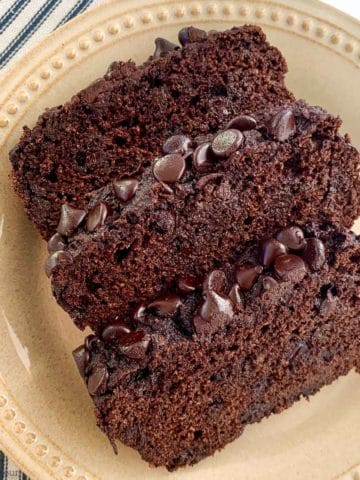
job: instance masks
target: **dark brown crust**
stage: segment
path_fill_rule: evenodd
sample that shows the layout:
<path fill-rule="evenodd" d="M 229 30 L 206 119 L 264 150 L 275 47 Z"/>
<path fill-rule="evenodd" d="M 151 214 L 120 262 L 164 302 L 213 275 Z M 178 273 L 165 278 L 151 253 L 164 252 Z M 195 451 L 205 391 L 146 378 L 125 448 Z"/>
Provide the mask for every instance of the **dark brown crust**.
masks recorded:
<path fill-rule="evenodd" d="M 93 347 L 87 373 L 105 365 L 110 375 L 103 395 L 94 396 L 98 424 L 111 440 L 119 439 L 137 450 L 146 461 L 157 466 L 164 465 L 171 470 L 183 465 L 195 463 L 218 450 L 241 434 L 247 424 L 259 421 L 265 416 L 282 411 L 302 396 L 309 396 L 359 364 L 360 332 L 359 316 L 360 312 L 360 241 L 354 235 L 341 233 L 321 226 L 311 225 L 306 228 L 307 235 L 321 237 L 327 252 L 325 265 L 316 273 L 308 273 L 300 283 L 283 282 L 279 288 L 258 296 L 255 287 L 245 295 L 244 304 L 236 310 L 233 320 L 208 337 L 184 336 L 179 330 L 179 324 L 192 322 L 191 304 L 195 300 L 191 295 L 184 301 L 187 305 L 176 318 L 171 316 L 160 319 L 150 315 L 142 327 L 152 335 L 152 351 L 140 362 L 126 360 L 115 347 L 100 341 Z M 326 312 L 320 307 L 329 289 L 335 301 L 334 308 Z"/>
<path fill-rule="evenodd" d="M 75 96 L 63 106 L 49 109 L 41 116 L 33 129 L 25 128 L 20 143 L 11 151 L 10 158 L 12 163 L 15 189 L 22 198 L 29 216 L 45 238 L 49 238 L 55 230 L 59 217 L 61 203 L 68 201 L 76 203 L 80 208 L 84 203 L 85 193 L 105 185 L 111 179 L 137 170 L 150 162 L 154 155 L 160 152 L 163 141 L 172 133 L 180 132 L 195 135 L 215 130 L 224 125 L 229 117 L 237 113 L 245 113 L 271 105 L 280 105 L 294 98 L 282 83 L 287 69 L 284 59 L 278 50 L 268 44 L 260 28 L 253 26 L 246 26 L 210 35 L 207 40 L 194 43 L 137 67 L 131 62 L 113 64 L 109 73 Z"/>
<path fill-rule="evenodd" d="M 277 109 L 257 115 L 259 129 L 245 134 L 245 144 L 227 160 L 218 161 L 210 172 L 204 174 L 193 171 L 189 166 L 182 180 L 174 185 L 174 195 L 167 194 L 153 176 L 150 168 L 143 173 L 138 191 L 132 200 L 124 206 L 115 196 L 111 185 L 90 195 L 89 210 L 101 201 L 107 204 L 112 212 L 104 226 L 89 234 L 81 227 L 69 241 L 68 250 L 73 255 L 73 262 L 56 268 L 52 277 L 52 288 L 58 302 L 71 316 L 80 328 L 88 326 L 98 332 L 120 314 L 126 316 L 136 303 L 154 298 L 162 292 L 171 289 L 179 275 L 203 275 L 220 263 L 233 260 L 249 241 L 259 239 L 290 223 L 301 225 L 312 220 L 348 228 L 360 213 L 359 205 L 360 183 L 358 172 L 359 156 L 355 148 L 337 133 L 340 121 L 317 107 L 308 107 L 303 101 L 290 105 L 297 122 L 297 133 L 286 142 L 275 141 L 264 126 L 268 124 Z"/>

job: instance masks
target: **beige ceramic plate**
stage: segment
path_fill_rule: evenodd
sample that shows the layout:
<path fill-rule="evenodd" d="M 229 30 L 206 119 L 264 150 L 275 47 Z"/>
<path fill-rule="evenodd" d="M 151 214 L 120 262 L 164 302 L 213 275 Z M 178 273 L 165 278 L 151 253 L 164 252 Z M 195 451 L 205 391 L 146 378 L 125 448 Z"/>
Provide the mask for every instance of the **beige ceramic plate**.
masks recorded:
<path fill-rule="evenodd" d="M 114 0 L 89 12 L 49 37 L 6 74 L 1 81 L 0 104 L 0 432 L 0 445 L 33 480 L 64 479 L 126 480 L 143 478 L 160 480 L 171 477 L 164 469 L 150 469 L 134 451 L 122 446 L 116 459 L 107 440 L 95 426 L 91 403 L 71 358 L 71 350 L 81 342 L 82 337 L 51 297 L 49 283 L 42 272 L 46 247 L 25 217 L 20 203 L 13 193 L 7 178 L 9 170 L 8 151 L 18 138 L 23 124 L 33 125 L 37 117 L 45 107 L 58 104 L 102 74 L 111 60 L 134 58 L 137 62 L 145 59 L 153 50 L 153 39 L 159 35 L 172 39 L 183 25 L 196 24 L 207 29 L 225 29 L 235 24 L 256 23 L 264 27 L 271 41 L 281 48 L 289 63 L 288 85 L 297 95 L 324 106 L 343 117 L 346 129 L 360 147 L 360 56 L 360 23 L 313 0 L 269 1 L 206 0 L 202 1 L 140 0 Z M 302 401 L 287 411 L 248 428 L 243 436 L 219 453 L 196 466 L 171 474 L 172 479 L 305 480 L 360 479 L 360 377 L 352 373 L 323 390 L 308 402 Z"/>

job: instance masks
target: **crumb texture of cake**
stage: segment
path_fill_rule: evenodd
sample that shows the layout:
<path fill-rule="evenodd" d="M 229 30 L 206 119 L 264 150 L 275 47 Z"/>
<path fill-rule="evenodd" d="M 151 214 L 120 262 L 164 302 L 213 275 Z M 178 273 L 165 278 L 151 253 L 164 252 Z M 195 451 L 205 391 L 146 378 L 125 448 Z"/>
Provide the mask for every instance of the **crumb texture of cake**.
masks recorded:
<path fill-rule="evenodd" d="M 158 158 L 141 174 L 118 180 L 90 194 L 88 206 L 81 208 L 75 203 L 63 205 L 56 235 L 49 242 L 50 255 L 45 269 L 51 278 L 53 292 L 58 302 L 82 329 L 89 326 L 97 333 L 120 315 L 128 315 L 140 302 L 154 299 L 172 289 L 179 277 L 190 275 L 201 278 L 218 264 L 234 261 L 250 241 L 256 241 L 291 223 L 301 226 L 310 221 L 337 226 L 341 229 L 348 228 L 359 214 L 359 154 L 348 140 L 338 134 L 339 120 L 318 107 L 309 107 L 302 100 L 286 106 L 274 108 L 250 115 L 233 117 L 225 130 L 195 139 L 182 135 L 172 136 L 163 143 L 163 156 Z"/>
<path fill-rule="evenodd" d="M 74 202 L 80 207 L 84 206 L 86 193 L 101 187 L 113 179 L 134 173 L 151 162 L 154 154 L 160 154 L 163 141 L 171 135 L 180 133 L 195 136 L 213 131 L 226 124 L 232 116 L 274 105 L 280 105 L 294 99 L 283 83 L 287 69 L 286 64 L 279 50 L 269 45 L 260 27 L 245 26 L 224 32 L 209 34 L 191 27 L 180 32 L 181 47 L 157 38 L 155 54 L 139 68 L 132 62 L 115 62 L 104 77 L 76 95 L 66 105 L 46 110 L 32 129 L 26 127 L 19 143 L 10 153 L 15 189 L 22 199 L 29 217 L 47 240 L 54 233 L 58 222 L 61 203 Z"/>
<path fill-rule="evenodd" d="M 137 450 L 146 461 L 157 466 L 165 466 L 170 470 L 196 462 L 222 448 L 241 434 L 246 425 L 283 410 L 303 396 L 307 397 L 355 367 L 359 368 L 360 328 L 360 240 L 354 234 L 341 232 L 329 226 L 309 224 L 302 230 L 296 226 L 287 227 L 273 237 L 251 243 L 234 264 L 224 263 L 208 273 L 202 283 L 190 276 L 180 279 L 176 288 L 157 300 L 141 306 L 134 317 L 120 317 L 97 336 L 91 335 L 73 354 L 94 403 L 98 425 L 107 435 L 115 448 L 118 439 Z"/>

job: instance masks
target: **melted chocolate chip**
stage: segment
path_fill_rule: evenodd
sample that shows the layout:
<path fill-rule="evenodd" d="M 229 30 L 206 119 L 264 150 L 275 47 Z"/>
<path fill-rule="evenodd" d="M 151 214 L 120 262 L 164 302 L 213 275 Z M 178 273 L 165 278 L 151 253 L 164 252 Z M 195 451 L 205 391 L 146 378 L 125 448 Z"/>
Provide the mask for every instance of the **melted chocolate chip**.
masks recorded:
<path fill-rule="evenodd" d="M 128 178 L 120 180 L 113 182 L 113 187 L 115 195 L 119 200 L 125 203 L 129 201 L 135 194 L 137 190 L 139 185 L 139 181 L 134 178 Z"/>
<path fill-rule="evenodd" d="M 184 173 L 186 168 L 186 163 L 184 157 L 178 154 L 169 154 L 163 157 L 157 158 L 154 163 L 153 168 L 153 173 L 156 179 L 161 182 L 170 183 L 174 183 L 180 180 Z"/>
<path fill-rule="evenodd" d="M 163 150 L 165 154 L 169 154 L 174 153 L 184 155 L 191 151 L 191 147 L 192 143 L 189 137 L 182 135 L 174 135 L 167 139 L 163 146 Z"/>
<path fill-rule="evenodd" d="M 238 283 L 241 288 L 247 290 L 251 288 L 254 284 L 263 270 L 263 267 L 259 265 L 255 265 L 250 263 L 247 263 L 237 266 L 236 271 L 236 278 Z"/>
<path fill-rule="evenodd" d="M 324 264 L 326 259 L 325 246 L 323 242 L 319 239 L 315 238 L 308 238 L 306 241 L 306 246 L 302 253 L 302 257 L 307 263 L 312 270 L 315 271 L 319 270 Z"/>
<path fill-rule="evenodd" d="M 279 242 L 283 243 L 288 249 L 296 251 L 301 250 L 306 246 L 306 242 L 303 231 L 299 227 L 295 226 L 290 227 L 286 228 L 279 232 L 276 237 Z"/>
<path fill-rule="evenodd" d="M 71 206 L 67 204 L 63 204 L 61 208 L 61 214 L 59 222 L 57 228 L 57 232 L 61 234 L 67 236 L 71 235 L 78 227 L 82 222 L 86 215 L 86 211 L 82 209 L 78 209 Z"/>
<path fill-rule="evenodd" d="M 70 253 L 69 252 L 60 250 L 53 253 L 47 260 L 45 264 L 45 272 L 48 277 L 50 277 L 54 269 L 59 265 L 63 263 L 69 263 L 72 261 L 72 257 Z"/>
<path fill-rule="evenodd" d="M 123 322 L 121 321 L 115 321 L 104 329 L 102 333 L 102 337 L 104 341 L 109 342 L 117 340 L 124 335 L 125 335 L 131 332 L 130 328 Z"/>
<path fill-rule="evenodd" d="M 239 115 L 233 119 L 227 124 L 226 128 L 229 129 L 236 129 L 242 132 L 245 131 L 254 129 L 258 126 L 257 125 L 256 119 L 248 115 Z"/>
<path fill-rule="evenodd" d="M 175 294 L 168 294 L 160 297 L 155 300 L 149 304 L 148 304 L 147 308 L 152 311 L 156 314 L 161 315 L 173 315 L 181 304 L 181 300 L 179 296 Z"/>
<path fill-rule="evenodd" d="M 260 260 L 262 264 L 266 267 L 268 267 L 274 262 L 275 258 L 279 256 L 287 253 L 287 249 L 285 245 L 277 240 L 273 239 L 266 239 L 261 242 L 259 250 Z"/>
<path fill-rule="evenodd" d="M 276 258 L 274 264 L 274 270 L 276 274 L 281 280 L 286 281 L 290 281 L 296 283 L 301 281 L 304 277 L 306 273 L 306 266 L 302 258 L 296 255 L 290 254 L 286 254 Z"/>
<path fill-rule="evenodd" d="M 203 283 L 203 291 L 205 294 L 210 291 L 213 291 L 219 293 L 223 293 L 225 288 L 226 282 L 226 277 L 224 272 L 220 270 L 212 270 L 206 277 Z"/>
<path fill-rule="evenodd" d="M 92 209 L 88 215 L 86 224 L 86 228 L 88 232 L 92 232 L 104 224 L 108 214 L 108 210 L 106 205 L 102 202 L 101 201 L 93 210 Z"/>
<path fill-rule="evenodd" d="M 104 366 L 97 366 L 92 372 L 89 377 L 87 383 L 88 391 L 92 396 L 104 393 L 107 383 L 109 375 L 107 368 Z"/>
<path fill-rule="evenodd" d="M 153 56 L 153 58 L 157 59 L 162 57 L 171 52 L 180 48 L 179 46 L 163 38 L 159 37 L 155 39 L 155 50 Z"/>
<path fill-rule="evenodd" d="M 240 286 L 238 284 L 234 284 L 231 289 L 229 293 L 229 297 L 232 302 L 234 306 L 238 306 L 242 304 L 243 302 Z"/>
<path fill-rule="evenodd" d="M 85 346 L 90 352 L 100 344 L 100 341 L 98 337 L 93 334 L 89 334 L 85 339 Z"/>
<path fill-rule="evenodd" d="M 81 346 L 74 350 L 72 353 L 74 359 L 80 374 L 83 377 L 85 377 L 86 367 L 87 367 L 90 360 L 90 354 L 88 350 L 86 349 L 84 345 L 81 345 Z"/>
<path fill-rule="evenodd" d="M 47 244 L 48 251 L 49 253 L 53 253 L 62 250 L 66 247 L 66 242 L 63 236 L 58 233 L 55 233 L 49 240 Z"/>
<path fill-rule="evenodd" d="M 139 360 L 145 357 L 149 347 L 151 339 L 149 334 L 148 334 L 143 331 L 136 331 L 132 332 L 121 338 L 120 343 L 119 349 L 121 353 L 129 358 Z"/>
<path fill-rule="evenodd" d="M 273 289 L 277 287 L 279 285 L 277 281 L 273 278 L 269 276 L 264 276 L 262 279 L 262 283 L 263 289 L 264 291 L 268 291 Z"/>
<path fill-rule="evenodd" d="M 227 158 L 239 148 L 243 140 L 243 135 L 239 130 L 233 129 L 229 129 L 221 132 L 216 135 L 213 140 L 211 144 L 211 149 L 214 155 L 219 158 Z"/>
<path fill-rule="evenodd" d="M 135 308 L 135 309 L 132 315 L 132 317 L 135 322 L 140 321 L 144 318 L 146 311 L 146 305 L 142 303 Z"/>
<path fill-rule="evenodd" d="M 227 297 L 221 294 L 217 293 L 213 291 L 209 291 L 205 299 L 199 309 L 199 315 L 205 320 L 209 322 L 214 321 L 214 318 L 220 314 L 229 318 L 233 318 L 233 308 L 231 300 Z"/>
<path fill-rule="evenodd" d="M 180 30 L 178 34 L 178 38 L 181 45 L 184 46 L 188 44 L 205 40 L 207 38 L 207 34 L 205 31 L 191 26 L 192 27 L 186 27 Z"/>
<path fill-rule="evenodd" d="M 293 135 L 296 131 L 296 124 L 295 117 L 292 111 L 288 109 L 279 111 L 272 119 L 270 126 L 270 132 L 272 136 L 280 142 L 285 141 Z"/>
<path fill-rule="evenodd" d="M 201 173 L 208 171 L 213 165 L 211 154 L 211 144 L 209 141 L 198 146 L 195 150 L 193 156 L 193 166 L 195 170 Z"/>
<path fill-rule="evenodd" d="M 185 294 L 189 294 L 194 292 L 199 285 L 199 282 L 197 278 L 192 276 L 180 276 L 178 280 L 177 285 L 180 292 Z"/>

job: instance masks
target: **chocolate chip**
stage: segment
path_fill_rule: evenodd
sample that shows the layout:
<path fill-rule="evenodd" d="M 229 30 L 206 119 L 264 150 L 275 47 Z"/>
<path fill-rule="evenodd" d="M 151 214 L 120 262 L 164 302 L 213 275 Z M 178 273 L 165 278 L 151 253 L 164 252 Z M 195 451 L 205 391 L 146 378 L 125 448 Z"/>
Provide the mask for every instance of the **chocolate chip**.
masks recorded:
<path fill-rule="evenodd" d="M 216 157 L 223 158 L 229 157 L 233 153 L 239 148 L 241 144 L 243 139 L 243 135 L 239 130 L 233 129 L 229 129 L 221 132 L 216 135 L 213 140 L 211 144 L 211 149 L 213 153 Z"/>
<path fill-rule="evenodd" d="M 323 242 L 319 239 L 315 238 L 308 238 L 306 241 L 306 246 L 302 253 L 302 257 L 313 271 L 319 270 L 324 264 L 326 259 L 325 246 Z"/>
<path fill-rule="evenodd" d="M 88 390 L 91 396 L 103 393 L 105 391 L 109 375 L 107 368 L 104 366 L 97 366 L 92 372 L 89 377 L 87 383 Z"/>
<path fill-rule="evenodd" d="M 180 30 L 178 34 L 178 38 L 181 45 L 184 46 L 188 44 L 189 43 L 197 42 L 205 40 L 207 37 L 207 33 L 203 30 L 190 26 L 191 27 L 186 27 Z"/>
<path fill-rule="evenodd" d="M 85 347 L 90 351 L 94 350 L 93 349 L 98 347 L 100 343 L 100 339 L 95 335 L 93 334 L 89 334 L 85 339 Z"/>
<path fill-rule="evenodd" d="M 270 126 L 270 132 L 273 137 L 281 142 L 286 140 L 296 132 L 296 124 L 295 117 L 292 111 L 287 109 L 279 111 L 272 119 Z"/>
<path fill-rule="evenodd" d="M 50 277 L 54 269 L 59 265 L 65 263 L 69 263 L 72 261 L 72 257 L 70 253 L 69 252 L 60 250 L 55 252 L 50 256 L 48 258 L 45 264 L 45 272 L 48 277 Z"/>
<path fill-rule="evenodd" d="M 290 227 L 286 228 L 279 232 L 276 237 L 279 242 L 283 243 L 288 249 L 296 251 L 301 250 L 306 246 L 306 242 L 303 231 L 299 227 L 295 226 Z"/>
<path fill-rule="evenodd" d="M 181 300 L 179 296 L 175 294 L 168 294 L 161 296 L 149 304 L 148 304 L 147 308 L 155 313 L 159 315 L 173 315 L 181 304 Z"/>
<path fill-rule="evenodd" d="M 231 300 L 227 296 L 217 293 L 213 291 L 209 291 L 206 296 L 205 299 L 199 309 L 199 315 L 205 320 L 209 322 L 213 320 L 215 316 L 222 315 L 232 319 L 233 315 L 233 308 Z"/>
<path fill-rule="evenodd" d="M 174 135 L 167 139 L 163 146 L 163 150 L 165 154 L 175 153 L 183 155 L 187 154 L 191 150 L 191 146 L 192 142 L 191 142 L 190 138 L 184 135 Z"/>
<path fill-rule="evenodd" d="M 264 291 L 268 291 L 273 289 L 277 287 L 279 285 L 277 281 L 273 278 L 269 276 L 264 276 L 262 279 L 262 283 L 263 289 Z"/>
<path fill-rule="evenodd" d="M 161 182 L 170 183 L 174 183 L 180 180 L 184 173 L 186 168 L 186 163 L 184 157 L 178 154 L 169 154 L 163 157 L 157 158 L 154 163 L 153 168 L 153 172 L 156 179 Z"/>
<path fill-rule="evenodd" d="M 119 320 L 120 321 L 116 321 L 109 325 L 103 330 L 102 335 L 102 339 L 107 342 L 111 342 L 112 341 L 117 340 L 125 334 L 127 334 L 131 332 L 130 328 L 123 322 Z"/>
<path fill-rule="evenodd" d="M 135 194 L 137 190 L 139 185 L 139 180 L 132 178 L 129 178 L 120 180 L 113 182 L 113 186 L 114 192 L 117 198 L 121 201 L 125 203 L 129 201 Z"/>
<path fill-rule="evenodd" d="M 239 115 L 233 119 L 227 124 L 226 129 L 236 129 L 242 132 L 243 131 L 251 130 L 256 128 L 257 127 L 257 123 L 256 119 L 248 115 Z"/>
<path fill-rule="evenodd" d="M 211 154 L 211 144 L 209 141 L 198 146 L 195 150 L 193 156 L 193 166 L 195 170 L 201 173 L 208 171 L 213 165 Z"/>
<path fill-rule="evenodd" d="M 47 244 L 48 252 L 51 253 L 58 252 L 56 251 L 63 250 L 66 246 L 66 242 L 63 236 L 58 233 L 55 233 L 49 240 Z"/>
<path fill-rule="evenodd" d="M 178 288 L 181 293 L 188 294 L 194 292 L 199 285 L 199 282 L 197 278 L 192 276 L 180 276 L 177 283 Z"/>
<path fill-rule="evenodd" d="M 243 302 L 242 296 L 241 292 L 240 287 L 238 284 L 234 284 L 231 289 L 229 293 L 229 297 L 235 307 L 236 306 L 241 305 Z"/>
<path fill-rule="evenodd" d="M 86 349 L 84 345 L 81 345 L 81 346 L 74 350 L 72 353 L 74 359 L 81 376 L 83 377 L 85 376 L 86 368 L 87 367 L 90 360 L 90 354 L 88 350 Z"/>
<path fill-rule="evenodd" d="M 88 232 L 92 232 L 93 231 L 104 224 L 108 214 L 108 210 L 106 205 L 102 202 L 100 202 L 93 210 L 92 209 L 88 215 L 86 224 L 86 228 Z"/>
<path fill-rule="evenodd" d="M 245 263 L 236 267 L 236 278 L 238 283 L 241 288 L 246 290 L 251 288 L 254 284 L 263 270 L 263 267 L 259 265 L 255 265 L 250 263 Z"/>
<path fill-rule="evenodd" d="M 224 272 L 220 270 L 212 270 L 206 277 L 203 283 L 203 291 L 205 294 L 210 291 L 213 291 L 217 293 L 223 293 L 225 288 L 226 282 L 226 277 Z"/>
<path fill-rule="evenodd" d="M 177 50 L 181 47 L 163 38 L 159 37 L 155 39 L 155 50 L 153 56 L 153 58 L 157 59 L 162 57 L 171 52 L 172 51 Z"/>
<path fill-rule="evenodd" d="M 135 322 L 139 321 L 145 316 L 146 310 L 146 305 L 142 303 L 135 308 L 135 309 L 132 315 L 132 317 Z"/>
<path fill-rule="evenodd" d="M 144 358 L 148 350 L 151 340 L 150 335 L 142 331 L 136 331 L 132 332 L 121 338 L 119 348 L 120 352 L 129 358 L 134 359 L 140 359 Z"/>
<path fill-rule="evenodd" d="M 287 249 L 285 245 L 277 240 L 273 239 L 265 239 L 260 244 L 259 253 L 261 262 L 265 267 L 269 267 L 274 261 L 277 256 L 282 255 L 287 253 Z"/>
<path fill-rule="evenodd" d="M 84 219 L 86 215 L 86 210 L 74 208 L 67 204 L 63 204 L 61 208 L 61 214 L 59 222 L 57 228 L 57 232 L 62 235 L 69 236 L 74 232 Z"/>
<path fill-rule="evenodd" d="M 274 262 L 274 270 L 277 275 L 281 280 L 286 281 L 290 281 L 296 283 L 301 281 L 304 277 L 306 273 L 306 266 L 302 258 L 296 255 L 291 254 L 288 254 L 277 257 Z"/>

